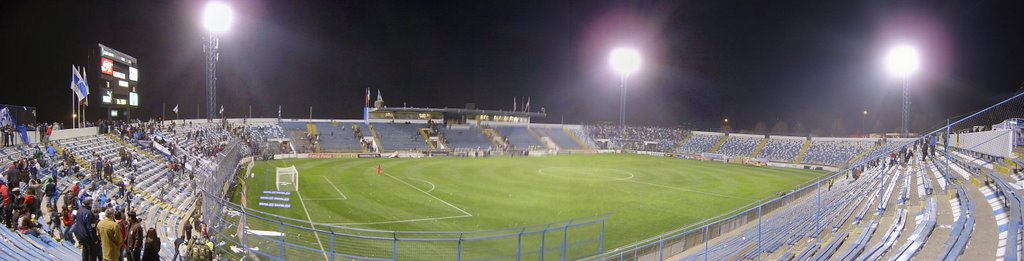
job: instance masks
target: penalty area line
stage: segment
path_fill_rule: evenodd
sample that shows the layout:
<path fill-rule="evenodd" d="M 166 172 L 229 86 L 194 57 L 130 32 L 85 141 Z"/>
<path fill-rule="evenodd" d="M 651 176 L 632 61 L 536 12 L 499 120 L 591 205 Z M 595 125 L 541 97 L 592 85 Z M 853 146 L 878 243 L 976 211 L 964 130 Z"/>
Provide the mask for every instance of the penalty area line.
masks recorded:
<path fill-rule="evenodd" d="M 416 190 L 421 192 L 457 210 L 468 216 L 473 216 L 472 214 L 454 205 L 435 196 L 401 179 L 395 177 L 391 175 L 386 172 L 381 173 L 385 175 L 400 182 L 409 186 Z"/>
<path fill-rule="evenodd" d="M 338 188 L 333 182 L 329 180 L 326 176 L 322 176 L 333 188 L 337 193 L 341 195 L 342 199 L 344 200 L 348 199 Z"/>
<path fill-rule="evenodd" d="M 428 190 L 424 192 L 426 192 L 428 193 L 433 191 L 436 187 L 433 183 L 426 180 L 415 178 L 408 178 L 411 179 L 424 182 L 430 185 L 432 187 Z"/>

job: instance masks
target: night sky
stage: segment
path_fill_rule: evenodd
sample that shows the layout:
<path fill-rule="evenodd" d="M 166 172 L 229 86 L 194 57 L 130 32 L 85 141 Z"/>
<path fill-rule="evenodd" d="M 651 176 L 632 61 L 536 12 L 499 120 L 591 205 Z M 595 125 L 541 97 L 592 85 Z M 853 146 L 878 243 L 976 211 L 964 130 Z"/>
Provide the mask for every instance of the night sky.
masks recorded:
<path fill-rule="evenodd" d="M 897 129 L 899 121 L 899 82 L 885 73 L 881 60 L 889 47 L 901 42 L 917 45 L 923 58 L 921 71 L 910 78 L 915 129 L 930 126 L 946 117 L 976 110 L 1014 94 L 1024 79 L 1024 1 L 502 1 L 257 1 L 228 1 L 237 14 L 233 28 L 221 38 L 218 99 L 229 117 L 243 117 L 252 104 L 254 117 L 276 117 L 277 105 L 283 105 L 285 118 L 306 118 L 311 105 L 315 118 L 360 118 L 364 89 L 381 90 L 388 106 L 462 107 L 471 101 L 481 108 L 510 110 L 515 97 L 529 96 L 534 110 L 545 107 L 549 117 L 534 121 L 558 123 L 618 122 L 619 76 L 608 65 L 608 52 L 618 46 L 632 46 L 644 55 L 640 72 L 629 80 L 627 116 L 628 124 L 671 126 L 685 124 L 701 129 L 715 128 L 727 116 L 735 129 L 751 129 L 758 121 L 800 123 L 808 129 L 826 129 L 838 119 L 852 130 L 860 124 L 862 110 L 869 110 L 869 128 Z M 205 107 L 202 12 L 205 1 L 16 1 L 0 5 L 0 45 L 5 54 L 0 71 L 0 103 L 39 107 L 40 121 L 66 121 L 70 112 L 70 64 L 86 65 L 90 51 L 99 42 L 138 58 L 140 65 L 140 94 L 144 118 L 160 117 L 162 103 L 168 112 L 179 103 L 182 117 L 196 117 L 196 103 Z"/>

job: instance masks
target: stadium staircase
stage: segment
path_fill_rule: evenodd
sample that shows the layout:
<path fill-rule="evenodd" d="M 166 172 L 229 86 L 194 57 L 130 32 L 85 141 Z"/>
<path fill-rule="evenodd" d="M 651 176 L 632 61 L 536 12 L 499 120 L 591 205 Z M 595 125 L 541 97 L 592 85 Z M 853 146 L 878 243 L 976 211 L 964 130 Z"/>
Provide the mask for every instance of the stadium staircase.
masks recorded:
<path fill-rule="evenodd" d="M 318 135 L 318 130 L 316 124 L 312 123 L 308 123 L 310 124 L 307 124 L 307 136 L 313 136 Z M 319 146 L 316 146 L 314 150 L 314 152 L 318 152 L 318 154 L 321 150 Z"/>
<path fill-rule="evenodd" d="M 306 133 L 308 133 L 307 131 L 290 129 L 286 131 L 287 136 L 291 139 L 292 145 L 298 147 L 303 151 L 310 145 L 307 139 Z"/>
<path fill-rule="evenodd" d="M 806 155 L 809 148 L 811 144 L 811 140 L 805 140 L 801 148 L 799 153 L 793 162 L 798 164 L 802 162 L 803 159 Z"/>
<path fill-rule="evenodd" d="M 504 144 L 503 139 L 501 139 L 502 136 L 500 135 L 496 129 L 481 126 L 480 129 L 482 134 L 485 135 L 492 144 L 493 144 L 495 148 L 502 148 Z"/>
<path fill-rule="evenodd" d="M 724 143 L 728 140 L 729 136 L 727 135 L 722 135 L 722 136 L 716 143 L 709 151 L 709 153 L 717 153 L 717 152 Z"/>
<path fill-rule="evenodd" d="M 310 123 L 308 124 L 307 125 L 307 134 L 308 136 L 317 135 L 318 133 L 317 127 L 316 124 Z"/>
<path fill-rule="evenodd" d="M 427 128 L 421 128 L 420 127 L 419 132 L 424 139 L 424 140 L 429 146 L 431 150 L 435 150 L 437 149 L 434 143 L 434 142 L 431 141 L 431 137 L 427 134 L 427 131 L 431 129 Z M 437 143 L 440 143 L 439 139 Z"/>
<path fill-rule="evenodd" d="M 119 137 L 115 135 L 110 134 L 106 134 L 109 138 L 120 144 L 124 147 L 141 154 L 151 160 L 156 161 L 156 157 L 147 151 L 142 150 L 126 142 Z"/>
<path fill-rule="evenodd" d="M 536 139 L 539 142 L 549 149 L 559 150 L 557 149 L 559 149 L 558 145 L 553 142 L 550 138 L 546 139 L 543 138 L 547 135 L 542 136 L 538 132 L 541 130 L 535 130 L 532 128 L 526 127 L 526 129 L 530 135 Z"/>
<path fill-rule="evenodd" d="M 376 147 L 378 153 L 382 153 L 384 148 L 383 148 L 381 144 L 382 144 L 373 126 L 374 125 L 371 125 L 367 124 L 368 128 L 370 131 L 373 137 L 374 142 L 373 142 Z"/>
<path fill-rule="evenodd" d="M 769 140 L 769 138 L 763 138 L 761 142 L 756 147 L 751 155 L 751 157 L 756 158 L 767 144 Z"/>
<path fill-rule="evenodd" d="M 567 129 L 563 128 L 561 129 L 574 141 L 578 144 L 580 148 L 586 150 L 586 149 L 590 149 L 588 145 L 584 142 L 576 135 L 571 131 Z"/>
<path fill-rule="evenodd" d="M 359 138 L 360 139 L 356 140 L 360 142 L 360 146 L 362 153 L 367 153 L 368 151 L 367 147 L 362 143 L 362 136 L 361 132 L 359 133 L 356 132 L 357 129 L 359 129 L 357 124 L 353 124 L 352 127 L 352 134 Z"/>
<path fill-rule="evenodd" d="M 530 128 L 541 136 L 541 141 L 543 142 L 546 140 L 547 143 L 545 143 L 549 149 L 560 150 L 562 146 L 556 142 L 555 141 L 551 136 L 552 135 L 548 134 L 545 128 L 535 128 L 537 129 Z"/>
<path fill-rule="evenodd" d="M 856 162 L 860 159 L 868 155 L 871 155 L 871 153 L 881 148 L 881 146 L 872 146 L 872 147 L 855 156 L 848 161 L 846 163 L 844 166 L 849 166 L 849 164 L 852 164 Z"/>
<path fill-rule="evenodd" d="M 91 169 L 90 164 L 89 166 L 88 162 L 81 158 L 76 156 L 75 159 L 75 163 L 77 163 L 81 169 Z M 53 145 L 56 151 L 63 153 L 64 149 L 58 142 L 52 142 Z"/>

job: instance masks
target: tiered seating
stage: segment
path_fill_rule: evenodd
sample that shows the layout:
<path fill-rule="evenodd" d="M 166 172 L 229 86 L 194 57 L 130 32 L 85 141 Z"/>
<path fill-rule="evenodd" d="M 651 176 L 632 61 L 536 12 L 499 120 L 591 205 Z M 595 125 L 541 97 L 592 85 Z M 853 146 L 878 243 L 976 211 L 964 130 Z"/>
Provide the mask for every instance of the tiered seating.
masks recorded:
<path fill-rule="evenodd" d="M 426 125 L 422 124 L 383 123 L 374 123 L 373 127 L 382 145 L 384 150 L 394 151 L 395 150 L 428 150 L 429 146 L 420 133 L 420 128 L 426 128 Z"/>
<path fill-rule="evenodd" d="M 546 128 L 542 127 L 540 128 L 534 127 L 533 130 L 540 133 L 543 136 L 549 137 L 556 144 L 562 149 L 580 149 L 579 144 L 566 134 L 565 131 L 560 128 Z"/>
<path fill-rule="evenodd" d="M 758 157 L 778 162 L 794 162 L 797 156 L 805 139 L 777 138 L 772 137 L 762 150 Z"/>
<path fill-rule="evenodd" d="M 752 153 L 762 138 L 757 137 L 730 135 L 718 150 L 718 153 L 730 156 L 750 157 Z"/>
<path fill-rule="evenodd" d="M 595 139 L 604 139 L 609 140 L 610 149 L 622 149 L 649 150 L 665 152 L 672 152 L 685 137 L 686 131 L 678 128 L 646 127 L 641 127 L 627 126 L 621 129 L 619 126 L 601 125 L 590 125 L 583 128 L 584 135 L 577 135 L 581 137 L 585 136 Z M 657 144 L 652 148 L 648 144 Z"/>
<path fill-rule="evenodd" d="M 453 149 L 464 148 L 474 149 L 479 148 L 486 148 L 493 147 L 493 145 L 481 132 L 479 128 L 470 126 L 472 127 L 462 129 L 442 128 L 440 131 L 444 134 L 446 145 Z"/>
<path fill-rule="evenodd" d="M 317 123 L 317 128 L 320 135 L 319 140 L 320 148 L 325 151 L 336 152 L 358 152 L 362 150 L 361 146 L 358 139 L 354 135 L 351 123 L 338 123 L 336 127 L 329 123 Z M 361 129 L 365 136 L 369 134 L 369 129 Z"/>
<path fill-rule="evenodd" d="M 873 147 L 873 142 L 865 141 L 820 140 L 812 140 L 811 144 L 806 154 L 803 159 L 802 163 L 815 164 L 834 166 L 839 166 L 849 161 L 854 157 Z"/>
<path fill-rule="evenodd" d="M 803 249 L 795 248 L 805 238 L 820 238 L 827 228 L 842 227 L 839 223 L 832 226 L 831 222 L 843 220 L 842 216 L 849 212 L 848 208 L 857 208 L 855 202 L 859 202 L 865 194 L 877 189 L 875 185 L 880 168 L 872 168 L 858 181 L 846 182 L 837 182 L 829 192 L 822 191 L 820 204 L 822 208 L 820 212 L 816 211 L 817 202 L 814 196 L 799 198 L 787 205 L 784 215 L 770 215 L 765 217 L 761 226 L 763 251 L 768 254 L 777 253 L 784 260 L 795 257 L 799 260 L 816 259 L 825 259 L 832 255 L 847 239 L 848 233 L 840 231 L 827 243 L 807 245 Z M 709 248 L 708 260 L 741 259 L 757 259 L 762 253 L 757 250 L 757 227 L 753 226 L 742 230 L 734 236 L 729 236 L 719 240 Z M 704 260 L 703 251 L 682 258 L 682 260 Z M 821 222 L 817 222 L 819 213 Z"/>
<path fill-rule="evenodd" d="M 708 152 L 715 144 L 721 137 L 720 135 L 713 135 L 707 134 L 693 133 L 689 138 L 685 140 L 679 148 L 677 152 L 684 153 L 696 154 Z"/>
<path fill-rule="evenodd" d="M 544 145 L 534 137 L 529 132 L 525 126 L 499 126 L 495 128 L 503 137 L 507 139 L 508 143 L 520 149 L 525 149 L 531 147 L 544 147 Z"/>

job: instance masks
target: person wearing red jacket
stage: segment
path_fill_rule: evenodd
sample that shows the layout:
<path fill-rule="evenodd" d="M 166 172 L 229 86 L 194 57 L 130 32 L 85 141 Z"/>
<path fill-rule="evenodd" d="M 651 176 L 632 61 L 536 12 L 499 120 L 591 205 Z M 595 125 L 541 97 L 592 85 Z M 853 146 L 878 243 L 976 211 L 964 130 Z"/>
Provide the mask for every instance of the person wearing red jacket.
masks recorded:
<path fill-rule="evenodd" d="M 68 240 L 72 239 L 71 232 L 71 228 L 74 223 L 74 212 L 75 206 L 72 204 L 66 204 L 64 212 L 62 216 L 62 222 L 65 228 L 63 232 L 62 237 Z"/>
<path fill-rule="evenodd" d="M 9 204 L 10 199 L 9 188 L 4 182 L 0 182 L 0 197 L 2 197 L 2 205 L 0 205 L 0 219 L 6 224 L 7 220 L 10 220 L 5 216 L 10 212 L 9 209 L 10 205 Z"/>
<path fill-rule="evenodd" d="M 2 182 L 0 182 L 0 196 L 2 196 L 2 204 L 5 208 L 8 205 L 9 201 L 9 199 L 8 186 Z"/>

